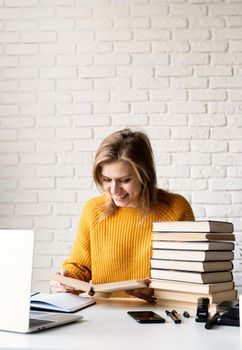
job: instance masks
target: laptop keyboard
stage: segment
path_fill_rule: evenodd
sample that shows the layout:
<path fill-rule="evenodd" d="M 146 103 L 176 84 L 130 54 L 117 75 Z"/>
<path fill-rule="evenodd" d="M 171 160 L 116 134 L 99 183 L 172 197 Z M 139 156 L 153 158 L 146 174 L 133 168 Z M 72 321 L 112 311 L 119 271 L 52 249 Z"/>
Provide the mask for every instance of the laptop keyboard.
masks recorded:
<path fill-rule="evenodd" d="M 54 322 L 52 321 L 37 319 L 30 319 L 29 326 L 32 327 L 36 326 L 40 326 L 52 323 Z"/>

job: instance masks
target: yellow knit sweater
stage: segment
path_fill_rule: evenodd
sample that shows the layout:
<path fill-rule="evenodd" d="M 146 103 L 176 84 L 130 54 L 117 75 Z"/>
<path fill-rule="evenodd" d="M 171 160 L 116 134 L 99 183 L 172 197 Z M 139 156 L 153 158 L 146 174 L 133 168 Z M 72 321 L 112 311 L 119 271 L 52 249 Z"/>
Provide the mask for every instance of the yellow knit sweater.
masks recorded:
<path fill-rule="evenodd" d="M 107 218 L 100 221 L 101 212 L 100 208 L 104 202 L 104 195 L 91 199 L 86 203 L 81 216 L 76 238 L 69 258 L 64 261 L 63 268 L 69 272 L 70 276 L 78 279 L 88 281 L 92 280 L 93 284 L 134 279 L 142 279 L 150 276 L 151 238 L 152 221 L 167 221 L 194 220 L 194 216 L 191 207 L 185 198 L 180 195 L 170 193 L 166 193 L 162 202 L 158 204 L 150 214 L 146 216 L 140 209 L 134 208 L 118 208 L 117 212 Z"/>

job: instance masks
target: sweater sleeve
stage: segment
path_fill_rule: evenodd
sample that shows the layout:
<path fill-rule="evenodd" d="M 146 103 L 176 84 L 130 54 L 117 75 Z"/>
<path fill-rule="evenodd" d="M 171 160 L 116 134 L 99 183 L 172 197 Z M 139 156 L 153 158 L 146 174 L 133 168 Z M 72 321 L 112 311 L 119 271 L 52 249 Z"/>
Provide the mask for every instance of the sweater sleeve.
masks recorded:
<path fill-rule="evenodd" d="M 89 220 L 90 214 L 90 206 L 88 202 L 84 208 L 81 215 L 77 231 L 77 234 L 69 257 L 63 262 L 62 267 L 69 273 L 70 277 L 76 278 L 82 280 L 89 282 L 91 279 L 91 262 L 90 239 L 90 224 Z"/>

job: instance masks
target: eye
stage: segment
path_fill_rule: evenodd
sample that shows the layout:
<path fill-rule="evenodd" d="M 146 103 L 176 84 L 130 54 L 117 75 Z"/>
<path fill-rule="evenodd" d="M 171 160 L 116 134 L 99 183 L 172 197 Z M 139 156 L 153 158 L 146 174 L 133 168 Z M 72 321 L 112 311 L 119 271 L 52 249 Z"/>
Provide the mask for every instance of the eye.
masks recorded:
<path fill-rule="evenodd" d="M 122 179 L 121 182 L 123 183 L 127 183 L 132 179 L 128 178 L 125 178 L 127 179 Z"/>
<path fill-rule="evenodd" d="M 110 182 L 111 180 L 111 179 L 103 176 L 102 180 L 104 181 L 102 182 Z"/>

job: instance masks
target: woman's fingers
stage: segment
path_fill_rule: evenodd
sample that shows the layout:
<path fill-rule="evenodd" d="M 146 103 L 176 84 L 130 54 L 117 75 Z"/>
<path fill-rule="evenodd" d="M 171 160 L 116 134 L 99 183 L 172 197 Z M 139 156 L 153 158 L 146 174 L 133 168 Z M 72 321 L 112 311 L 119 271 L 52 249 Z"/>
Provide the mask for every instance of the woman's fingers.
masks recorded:
<path fill-rule="evenodd" d="M 51 280 L 50 283 L 51 292 L 53 293 L 64 292 L 71 292 L 76 291 L 75 289 L 59 282 L 54 280 Z M 68 272 L 65 270 L 60 270 L 60 271 L 56 273 L 64 276 L 68 276 Z"/>
<path fill-rule="evenodd" d="M 152 288 L 139 288 L 141 289 L 137 289 L 130 291 L 126 292 L 136 297 L 144 300 L 150 303 L 154 303 L 156 300 L 156 299 L 153 294 L 154 293 L 154 289 Z"/>

